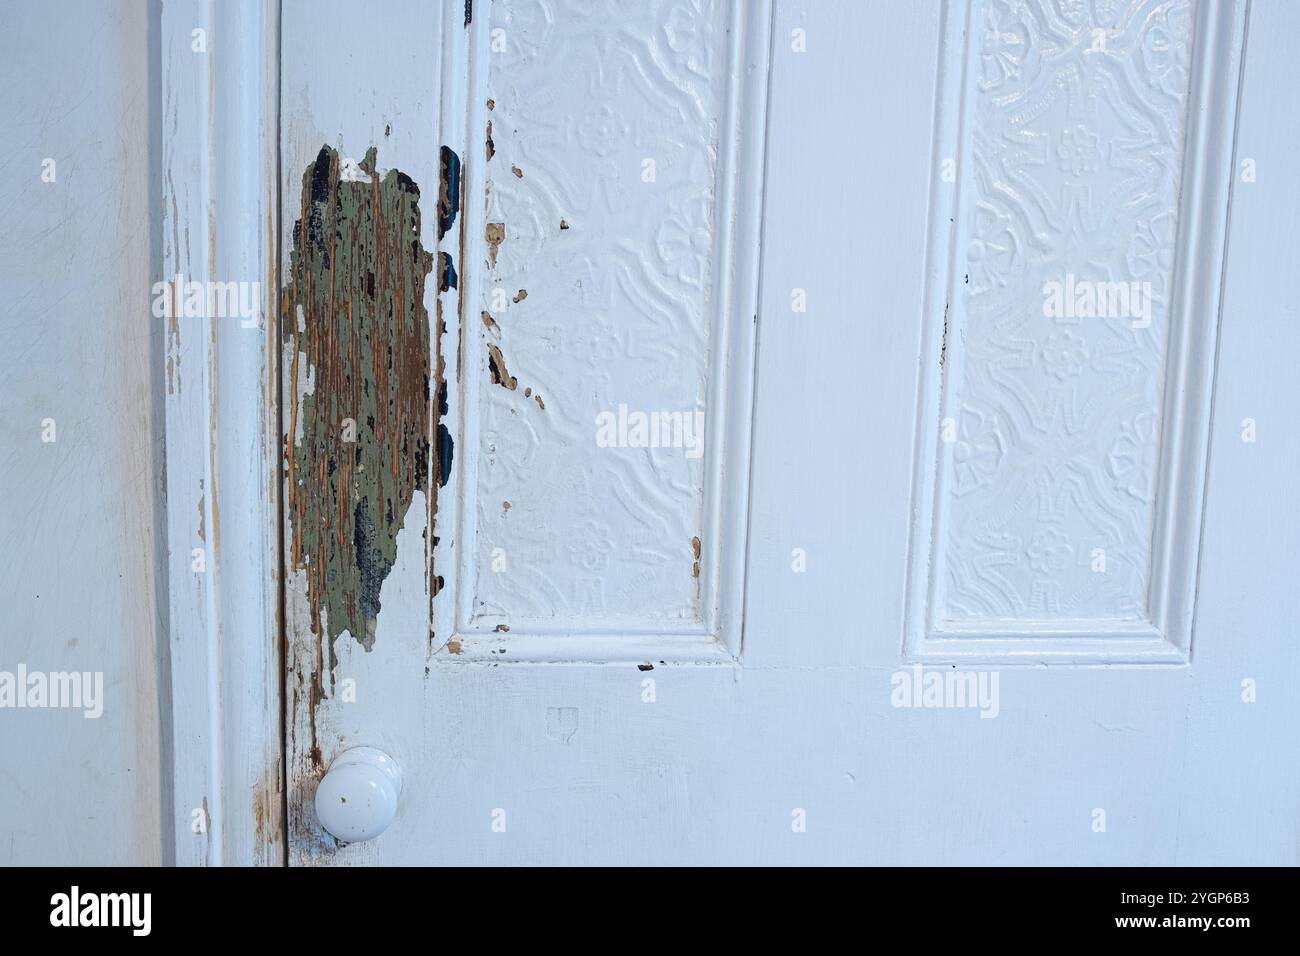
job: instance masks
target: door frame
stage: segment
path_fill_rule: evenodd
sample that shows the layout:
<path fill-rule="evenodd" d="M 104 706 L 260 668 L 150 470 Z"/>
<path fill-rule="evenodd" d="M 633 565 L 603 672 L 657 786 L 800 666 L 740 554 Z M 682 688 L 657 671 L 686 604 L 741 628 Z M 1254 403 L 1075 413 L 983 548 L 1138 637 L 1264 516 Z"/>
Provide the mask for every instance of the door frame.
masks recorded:
<path fill-rule="evenodd" d="M 152 114 L 157 118 L 151 148 L 161 157 L 154 186 L 156 227 L 161 229 L 163 282 L 247 282 L 256 315 L 217 318 L 208 296 L 201 316 L 166 314 L 164 367 L 155 371 L 157 386 L 165 391 L 165 466 L 163 470 L 167 542 L 167 616 L 170 686 L 161 703 L 170 786 L 162 801 L 170 805 L 176 865 L 284 865 L 283 652 L 281 601 L 278 267 L 279 0 L 168 0 L 156 6 L 150 48 L 155 53 Z"/>

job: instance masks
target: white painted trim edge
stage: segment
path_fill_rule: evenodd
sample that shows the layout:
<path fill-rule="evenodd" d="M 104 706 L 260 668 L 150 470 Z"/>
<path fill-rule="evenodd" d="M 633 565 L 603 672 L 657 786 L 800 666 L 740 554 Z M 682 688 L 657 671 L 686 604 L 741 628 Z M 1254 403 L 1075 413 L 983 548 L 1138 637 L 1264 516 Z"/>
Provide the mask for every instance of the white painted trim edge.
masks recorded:
<path fill-rule="evenodd" d="M 174 862 L 179 865 L 282 865 L 284 861 L 279 521 L 280 432 L 277 391 L 277 323 L 279 0 L 165 0 L 160 24 L 163 271 L 164 280 L 258 282 L 257 317 L 165 317 L 165 472 Z"/>

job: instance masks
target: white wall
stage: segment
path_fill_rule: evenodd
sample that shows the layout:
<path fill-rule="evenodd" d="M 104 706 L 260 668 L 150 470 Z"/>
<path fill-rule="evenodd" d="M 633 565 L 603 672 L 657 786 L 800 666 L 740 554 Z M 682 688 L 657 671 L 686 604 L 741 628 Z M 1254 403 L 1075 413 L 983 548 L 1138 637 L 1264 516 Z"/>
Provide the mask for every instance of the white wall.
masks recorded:
<path fill-rule="evenodd" d="M 167 716 L 160 703 L 160 674 L 166 675 L 166 640 L 155 575 L 162 467 L 160 391 L 155 382 L 163 328 L 150 316 L 151 263 L 160 260 L 150 226 L 151 189 L 158 188 L 150 116 L 159 116 L 156 97 L 157 8 L 143 2 L 99 4 L 62 0 L 0 7 L 0 53 L 5 89 L 0 108 L 0 454 L 0 671 L 103 671 L 103 717 L 90 720 L 74 709 L 0 709 L 0 864 L 150 864 L 170 857 L 162 817 Z M 56 182 L 41 182 L 43 159 L 55 159 Z M 42 421 L 55 419 L 55 442 L 42 442 Z"/>

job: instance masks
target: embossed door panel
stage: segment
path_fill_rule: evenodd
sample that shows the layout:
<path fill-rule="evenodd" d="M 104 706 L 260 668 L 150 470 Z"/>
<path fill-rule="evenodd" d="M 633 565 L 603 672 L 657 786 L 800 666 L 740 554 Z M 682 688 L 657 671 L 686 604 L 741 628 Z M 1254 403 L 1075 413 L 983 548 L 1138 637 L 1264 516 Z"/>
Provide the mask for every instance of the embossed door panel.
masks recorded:
<path fill-rule="evenodd" d="M 1300 462 L 1290 430 L 1300 391 L 1288 364 L 1300 341 L 1288 278 L 1299 255 L 1300 185 L 1288 171 L 1300 145 L 1300 11 L 1276 0 L 652 0 L 403 0 L 378 6 L 284 0 L 281 29 L 281 178 L 288 778 L 291 858 L 295 864 L 562 863 L 1296 863 L 1300 768 L 1288 742 L 1300 713 L 1297 593 L 1288 580 L 1300 557 L 1300 514 L 1285 508 Z M 342 845 L 322 828 L 311 801 L 327 766 L 351 747 L 378 747 L 402 768 L 397 816 L 377 839 Z"/>
<path fill-rule="evenodd" d="M 950 185 L 940 181 L 931 222 L 932 283 L 927 300 L 927 348 L 938 342 L 941 361 L 925 369 L 920 423 L 924 444 L 912 551 L 914 579 L 909 644 L 916 656 L 1017 656 L 1100 662 L 1185 660 L 1189 650 L 1214 360 L 1244 3 L 1118 3 L 1090 14 L 1084 4 L 1027 3 L 972 6 L 950 19 L 939 137 L 966 176 Z"/>
<path fill-rule="evenodd" d="M 509 627 L 510 645 L 534 656 L 604 660 L 639 634 L 637 653 L 728 655 L 738 649 L 740 561 L 743 556 L 758 192 L 763 126 L 761 93 L 746 77 L 766 75 L 766 5 L 714 1 L 593 7 L 586 3 L 487 4 L 468 31 L 467 53 L 478 66 L 468 82 L 471 162 L 467 163 L 462 296 L 475 316 L 462 365 L 462 509 L 453 518 L 460 543 L 455 619 L 447 621 L 447 640 L 464 655 L 502 652 L 499 627 Z M 657 635 L 663 648 L 644 649 Z"/>

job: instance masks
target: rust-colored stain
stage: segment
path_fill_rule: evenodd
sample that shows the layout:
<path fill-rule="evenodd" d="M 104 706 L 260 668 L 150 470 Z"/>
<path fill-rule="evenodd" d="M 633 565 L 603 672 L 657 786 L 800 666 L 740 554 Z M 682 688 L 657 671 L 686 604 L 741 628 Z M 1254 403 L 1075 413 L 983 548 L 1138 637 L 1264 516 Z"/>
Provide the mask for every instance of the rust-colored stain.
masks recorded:
<path fill-rule="evenodd" d="M 170 297 L 166 338 L 166 373 L 168 394 L 175 394 L 182 388 L 181 373 L 181 348 L 179 318 L 181 314 L 180 290 L 178 282 L 168 282 L 167 287 Z M 170 172 L 168 173 L 167 193 L 171 196 L 172 256 L 177 263 L 182 262 L 182 257 L 176 192 Z M 184 261 L 189 261 L 188 236 L 187 225 Z"/>
<path fill-rule="evenodd" d="M 700 572 L 701 542 L 699 536 L 694 536 L 691 543 L 693 554 L 693 577 L 698 578 Z"/>
<path fill-rule="evenodd" d="M 199 478 L 199 482 L 200 496 L 197 503 L 198 519 L 198 530 L 197 532 L 199 539 L 206 543 L 206 522 L 205 513 L 206 493 L 204 489 L 204 478 Z"/>
<path fill-rule="evenodd" d="M 506 236 L 504 223 L 496 222 L 488 222 L 485 228 L 485 238 L 489 246 L 490 264 L 495 267 L 497 260 L 499 247 L 505 240 Z"/>
<path fill-rule="evenodd" d="M 393 169 L 381 178 L 376 171 L 377 150 L 372 146 L 359 168 L 370 177 L 359 181 L 341 180 L 339 153 L 325 145 L 303 174 L 300 218 L 294 226 L 290 268 L 282 315 L 298 317 L 283 323 L 292 346 L 291 382 L 311 381 L 307 394 L 294 395 L 290 413 L 287 514 L 292 526 L 288 567 L 305 572 L 312 627 L 319 636 L 327 631 L 331 669 L 335 664 L 334 641 L 346 630 L 369 651 L 375 639 L 381 587 L 396 559 L 396 540 L 417 489 L 433 496 L 445 480 L 451 449 L 440 430 L 438 454 L 430 458 L 430 396 L 444 394 L 441 363 L 432 369 L 429 313 L 423 303 L 426 279 L 435 259 L 420 243 L 420 189 L 409 176 Z M 445 201 L 440 188 L 439 217 L 454 218 L 459 202 Z"/>
<path fill-rule="evenodd" d="M 253 794 L 252 806 L 255 828 L 255 841 L 258 847 L 274 852 L 282 837 L 283 827 L 282 798 L 283 794 L 282 781 L 278 760 L 264 772 Z"/>
<path fill-rule="evenodd" d="M 490 367 L 494 384 L 499 384 L 511 391 L 516 389 L 518 385 L 517 379 L 509 374 L 501 349 L 497 345 L 489 343 L 487 347 L 489 352 L 490 362 Z"/>

